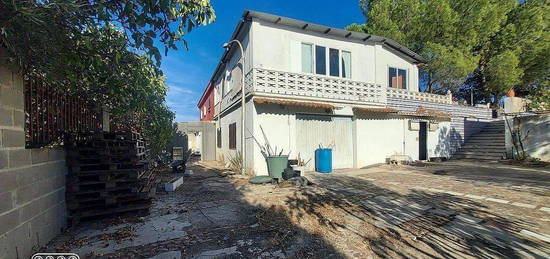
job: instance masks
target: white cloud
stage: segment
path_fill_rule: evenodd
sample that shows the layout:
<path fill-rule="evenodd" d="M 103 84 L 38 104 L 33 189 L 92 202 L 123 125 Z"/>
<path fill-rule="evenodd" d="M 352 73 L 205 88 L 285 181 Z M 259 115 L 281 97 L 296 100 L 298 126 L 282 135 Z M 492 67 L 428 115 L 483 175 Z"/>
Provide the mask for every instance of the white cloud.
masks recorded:
<path fill-rule="evenodd" d="M 192 90 L 188 88 L 182 86 L 176 85 L 168 85 L 168 94 L 192 94 L 196 93 Z"/>

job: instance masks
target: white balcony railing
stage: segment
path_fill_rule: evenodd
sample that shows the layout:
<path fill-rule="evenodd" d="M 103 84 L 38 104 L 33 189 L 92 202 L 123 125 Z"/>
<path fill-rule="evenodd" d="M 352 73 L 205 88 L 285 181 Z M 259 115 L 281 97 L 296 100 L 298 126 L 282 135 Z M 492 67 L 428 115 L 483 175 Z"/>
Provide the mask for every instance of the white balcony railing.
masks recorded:
<path fill-rule="evenodd" d="M 265 93 L 281 95 L 299 96 L 335 100 L 375 104 L 386 104 L 386 93 L 382 86 L 369 83 L 354 81 L 348 79 L 338 78 L 334 78 L 318 75 L 294 73 L 255 68 L 252 71 L 252 84 L 248 83 L 248 87 L 253 86 L 252 91 L 256 93 Z"/>
<path fill-rule="evenodd" d="M 431 102 L 450 104 L 452 103 L 452 96 L 449 92 L 447 95 L 434 94 L 430 93 L 418 92 L 409 91 L 405 89 L 387 88 L 387 98 L 395 98 L 424 101 Z"/>
<path fill-rule="evenodd" d="M 414 100 L 450 104 L 452 103 L 452 94 L 444 95 L 409 91 L 405 89 L 388 88 L 370 83 L 362 82 L 341 78 L 336 78 L 319 75 L 287 72 L 258 68 L 253 68 L 247 75 L 245 79 L 245 83 L 247 90 L 255 93 L 264 93 L 289 96 L 297 96 L 340 101 L 344 101 L 356 103 L 383 105 L 387 105 L 387 98 L 398 98 L 404 101 L 409 100 Z"/>

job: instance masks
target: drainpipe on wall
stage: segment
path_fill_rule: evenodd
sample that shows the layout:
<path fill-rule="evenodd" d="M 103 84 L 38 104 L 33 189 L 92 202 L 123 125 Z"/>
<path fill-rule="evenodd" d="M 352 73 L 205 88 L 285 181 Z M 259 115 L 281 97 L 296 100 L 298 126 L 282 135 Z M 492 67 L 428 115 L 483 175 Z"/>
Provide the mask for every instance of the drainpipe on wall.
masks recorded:
<path fill-rule="evenodd" d="M 241 169 L 241 174 L 244 175 L 246 174 L 246 165 L 245 160 L 246 162 L 245 132 L 245 126 L 246 128 L 245 119 L 245 97 L 246 99 L 245 92 L 245 55 L 242 44 L 239 40 L 235 39 L 223 45 L 224 48 L 229 48 L 232 43 L 236 43 L 238 46 L 241 53 L 242 64 L 241 91 L 241 161 L 242 164 Z"/>
<path fill-rule="evenodd" d="M 402 154 L 405 155 L 406 135 L 407 120 L 405 118 L 403 121 L 403 147 Z"/>

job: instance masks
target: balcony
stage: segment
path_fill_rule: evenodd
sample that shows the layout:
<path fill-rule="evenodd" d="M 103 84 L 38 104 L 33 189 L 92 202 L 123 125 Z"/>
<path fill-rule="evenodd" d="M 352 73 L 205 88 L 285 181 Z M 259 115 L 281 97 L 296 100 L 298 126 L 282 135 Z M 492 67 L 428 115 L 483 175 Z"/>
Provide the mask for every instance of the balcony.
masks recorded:
<path fill-rule="evenodd" d="M 385 90 L 382 86 L 369 83 L 354 81 L 348 79 L 327 77 L 319 75 L 285 72 L 256 68 L 251 71 L 252 76 L 248 75 L 247 78 L 253 78 L 252 83 L 248 82 L 248 87 L 252 87 L 251 91 L 257 94 L 259 93 L 282 96 L 292 96 L 318 99 L 328 101 L 332 101 L 367 104 L 382 105 L 386 105 L 386 95 Z"/>
<path fill-rule="evenodd" d="M 407 100 L 413 100 L 431 102 L 448 104 L 452 104 L 452 96 L 449 92 L 447 95 L 434 94 L 430 93 L 420 92 L 409 91 L 405 89 L 387 88 L 386 90 L 387 94 L 387 98 L 397 98 Z"/>
<path fill-rule="evenodd" d="M 388 102 L 388 98 L 405 100 L 414 100 L 426 102 L 452 104 L 452 97 L 450 94 L 444 95 L 409 91 L 404 89 L 388 88 L 378 84 L 355 81 L 343 78 L 337 78 L 320 75 L 277 71 L 259 68 L 254 68 L 246 75 L 246 81 L 247 91 L 257 94 L 261 94 L 284 97 L 300 97 L 306 99 L 314 99 L 323 101 L 327 101 L 381 106 L 387 106 Z"/>

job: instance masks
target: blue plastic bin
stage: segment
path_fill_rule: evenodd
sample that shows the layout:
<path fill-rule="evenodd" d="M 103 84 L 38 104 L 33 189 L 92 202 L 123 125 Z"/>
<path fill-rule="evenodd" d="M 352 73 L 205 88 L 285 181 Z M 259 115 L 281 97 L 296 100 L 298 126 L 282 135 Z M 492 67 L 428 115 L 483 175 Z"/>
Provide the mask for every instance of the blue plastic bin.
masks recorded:
<path fill-rule="evenodd" d="M 326 148 L 322 149 L 319 149 L 315 150 L 315 168 L 317 172 L 326 173 L 330 173 L 332 170 L 332 149 Z"/>

